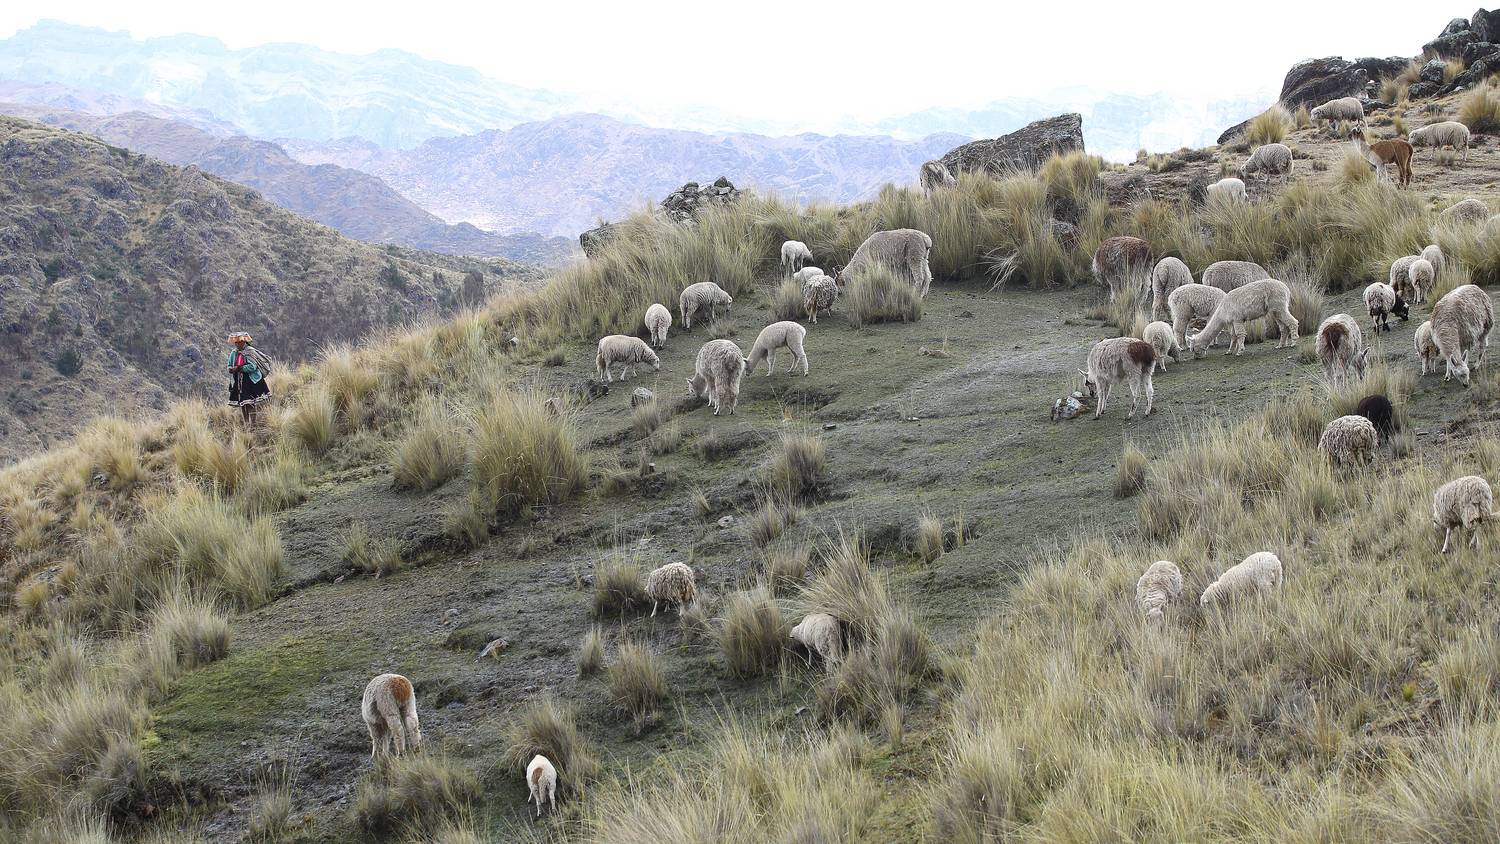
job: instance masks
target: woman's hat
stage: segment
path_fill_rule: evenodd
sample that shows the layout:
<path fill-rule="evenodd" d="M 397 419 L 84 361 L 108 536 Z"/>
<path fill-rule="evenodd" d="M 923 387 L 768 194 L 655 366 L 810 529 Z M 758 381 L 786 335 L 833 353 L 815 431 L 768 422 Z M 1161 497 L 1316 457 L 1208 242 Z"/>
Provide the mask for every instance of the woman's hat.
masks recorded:
<path fill-rule="evenodd" d="M 248 343 L 252 341 L 251 335 L 247 332 L 235 332 L 230 334 L 227 339 L 227 343 L 234 344 L 241 341 Z"/>

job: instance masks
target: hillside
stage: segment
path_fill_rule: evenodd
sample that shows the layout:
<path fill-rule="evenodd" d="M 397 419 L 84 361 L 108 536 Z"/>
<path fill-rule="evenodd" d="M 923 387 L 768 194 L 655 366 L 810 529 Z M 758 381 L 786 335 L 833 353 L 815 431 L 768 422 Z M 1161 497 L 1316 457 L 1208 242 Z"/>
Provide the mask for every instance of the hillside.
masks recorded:
<path fill-rule="evenodd" d="M 386 243 L 451 254 L 501 258 L 532 263 L 553 263 L 577 253 L 572 240 L 523 234 L 499 235 L 464 224 L 450 225 L 394 191 L 377 177 L 335 165 L 310 166 L 294 160 L 275 144 L 238 135 L 214 134 L 182 123 L 137 112 L 101 116 L 55 108 L 0 102 L 0 113 L 90 134 L 110 143 L 178 165 L 192 164 L 219 177 L 252 187 L 283 208 L 333 228 L 350 237 L 375 243 Z"/>
<path fill-rule="evenodd" d="M 738 185 L 795 199 L 846 202 L 873 195 L 886 182 L 910 183 L 921 165 L 966 139 L 953 135 L 935 135 L 911 143 L 878 136 L 810 135 L 775 137 L 747 134 L 710 134 L 642 127 L 599 115 L 572 115 L 468 136 L 430 140 L 410 150 L 388 150 L 350 139 L 326 144 L 284 141 L 292 156 L 310 164 L 335 163 L 374 174 L 411 199 L 447 220 L 462 220 L 497 232 L 533 231 L 574 236 L 602 219 L 617 219 L 683 184 L 685 174 L 710 178 L 725 173 Z"/>
<path fill-rule="evenodd" d="M 72 432 L 96 412 L 161 410 L 176 397 L 219 393 L 223 385 L 218 363 L 226 330 L 242 327 L 256 333 L 264 347 L 286 363 L 306 358 L 327 343 L 365 339 L 372 331 L 455 310 L 467 272 L 481 272 L 486 290 L 497 291 L 536 278 L 534 269 L 508 262 L 474 260 L 362 243 L 286 212 L 252 190 L 205 174 L 196 167 L 181 168 L 74 133 L 8 117 L 0 118 L 0 320 L 10 364 L 0 374 L 0 390 L 8 398 L 0 412 L 0 451 L 11 456 L 42 448 Z"/>
<path fill-rule="evenodd" d="M 1500 588 L 1493 569 L 1499 526 L 1482 518 L 1445 553 L 1431 503 L 1440 484 L 1470 474 L 1500 485 L 1500 370 L 1471 349 L 1469 383 L 1424 373 L 1412 337 L 1445 293 L 1469 283 L 1500 295 L 1500 239 L 1488 223 L 1445 220 L 1441 211 L 1465 195 L 1500 211 L 1499 119 L 1478 133 L 1468 161 L 1424 151 L 1410 189 L 1380 179 L 1336 134 L 1276 113 L 1252 130 L 1296 147 L 1298 166 L 1283 183 L 1250 182 L 1249 202 L 1204 201 L 1201 190 L 1249 152 L 1240 139 L 1115 167 L 1080 151 L 1047 158 L 1036 172 L 965 173 L 947 190 L 887 186 L 867 203 L 803 206 L 763 194 L 700 210 L 690 226 L 640 212 L 620 222 L 589 260 L 554 269 L 546 286 L 495 295 L 481 308 L 323 353 L 304 370 L 279 373 L 266 427 L 247 435 L 216 401 L 93 422 L 75 438 L 0 471 L 0 767 L 0 830 L 37 842 L 589 842 L 595 844 L 814 842 L 1491 842 L 1500 828 Z M 1285 284 L 1299 336 L 1280 349 L 1254 319 L 1243 355 L 1181 353 L 1153 375 L 1154 412 L 1129 419 L 1129 387 L 1118 381 L 1100 419 L 1078 373 L 1099 341 L 1141 334 L 1153 314 L 1137 286 L 1109 298 L 1089 270 L 1100 242 L 1135 235 L 1198 274 L 1216 260 L 1257 260 Z M 266 214 L 304 236 L 321 231 L 222 181 L 112 150 L 84 137 L 7 119 L 6 174 L 43 196 L 95 194 L 33 213 L 29 226 L 121 199 L 132 175 L 181 197 L 161 242 L 218 207 Z M 924 298 L 892 270 L 852 271 L 831 312 L 812 323 L 777 260 L 785 239 L 806 242 L 820 266 L 845 266 L 871 233 L 896 227 L 928 233 L 933 284 Z M 763 326 L 792 318 L 806 330 L 807 375 L 761 366 L 741 380 L 736 408 L 718 415 L 682 388 L 710 339 L 750 349 Z M 1361 292 L 1397 259 L 1434 243 L 1445 257 L 1429 298 L 1385 334 L 1371 331 Z M 370 680 L 391 671 L 412 681 L 422 748 L 374 760 L 360 702 Z M 594 356 L 601 335 L 642 333 L 641 313 L 660 301 L 675 317 L 659 359 L 625 382 L 597 383 Z M 1319 445 L 1326 425 L 1379 394 L 1394 414 L 1369 461 L 1339 462 Z M 1372 109 L 1372 132 L 1457 116 L 1478 97 L 1500 109 L 1500 87 L 1483 78 L 1479 90 Z M 1331 379 L 1315 347 L 1323 318 L 1353 315 L 1369 368 Z M 1275 553 L 1283 572 L 1276 585 L 1214 603 L 1208 585 L 1257 552 Z M 733 295 L 733 309 L 684 328 L 678 292 L 708 278 Z M 1137 579 L 1156 560 L 1180 567 L 1182 583 L 1155 620 L 1144 615 Z M 646 574 L 669 562 L 692 567 L 696 594 L 656 612 Z M 536 753 L 558 765 L 557 809 L 535 815 L 522 776 Z M 819 612 L 832 620 L 829 660 L 791 639 L 792 626 Z M 324 232 L 358 270 L 372 249 Z M 1057 421 L 1048 411 L 1077 390 L 1085 413 Z M 264 241 L 236 240 L 236 261 L 267 260 Z"/>

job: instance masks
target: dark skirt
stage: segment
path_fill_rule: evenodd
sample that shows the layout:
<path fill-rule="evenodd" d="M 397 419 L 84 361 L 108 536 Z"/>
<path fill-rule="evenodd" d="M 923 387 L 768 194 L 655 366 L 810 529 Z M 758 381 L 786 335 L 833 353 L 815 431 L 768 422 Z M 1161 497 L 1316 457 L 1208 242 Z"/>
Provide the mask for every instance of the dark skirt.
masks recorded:
<path fill-rule="evenodd" d="M 258 382 L 253 382 L 242 373 L 233 375 L 229 397 L 229 405 L 235 407 L 257 405 L 271 398 L 267 381 L 264 377 Z"/>

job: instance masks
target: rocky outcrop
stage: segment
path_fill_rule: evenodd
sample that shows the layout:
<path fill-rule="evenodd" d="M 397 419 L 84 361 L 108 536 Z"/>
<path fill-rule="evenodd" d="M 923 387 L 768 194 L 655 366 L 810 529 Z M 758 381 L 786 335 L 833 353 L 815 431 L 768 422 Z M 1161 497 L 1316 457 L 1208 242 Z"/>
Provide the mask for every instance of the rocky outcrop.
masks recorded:
<path fill-rule="evenodd" d="M 999 175 L 1016 170 L 1035 170 L 1053 154 L 1085 150 L 1081 114 L 1070 113 L 1034 122 L 1014 132 L 997 138 L 970 142 L 950 150 L 939 160 L 955 175 L 962 171 L 976 171 Z"/>
<path fill-rule="evenodd" d="M 701 186 L 695 182 L 688 182 L 673 192 L 660 203 L 663 215 L 674 222 L 685 223 L 695 218 L 699 210 L 706 207 L 731 205 L 738 201 L 742 193 L 725 176 L 721 176 L 709 186 Z"/>
<path fill-rule="evenodd" d="M 1368 83 L 1394 77 L 1404 70 L 1410 60 L 1402 57 L 1364 58 L 1349 61 L 1337 56 L 1300 61 L 1289 70 L 1284 80 L 1279 100 L 1280 104 L 1290 110 L 1306 105 L 1310 108 L 1332 99 L 1348 96 L 1366 95 Z"/>
<path fill-rule="evenodd" d="M 582 232 L 579 236 L 580 247 L 588 258 L 595 258 L 606 244 L 613 238 L 615 232 L 616 224 L 606 222 L 602 222 L 599 226 Z"/>

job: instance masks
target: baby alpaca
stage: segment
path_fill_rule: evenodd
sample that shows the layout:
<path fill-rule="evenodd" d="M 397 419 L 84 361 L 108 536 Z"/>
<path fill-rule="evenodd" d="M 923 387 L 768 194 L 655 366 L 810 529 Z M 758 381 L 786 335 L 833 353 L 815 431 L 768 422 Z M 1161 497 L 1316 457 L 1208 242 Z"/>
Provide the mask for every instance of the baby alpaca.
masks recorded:
<path fill-rule="evenodd" d="M 1145 416 L 1149 416 L 1153 408 L 1154 393 L 1152 378 L 1157 355 L 1151 343 L 1135 338 L 1124 337 L 1103 340 L 1094 345 L 1088 357 L 1088 370 L 1079 370 L 1085 376 L 1085 385 L 1091 397 L 1098 397 L 1094 418 L 1098 420 L 1104 411 L 1113 383 L 1118 380 L 1125 380 L 1132 394 L 1132 409 L 1126 418 L 1133 418 L 1138 406 L 1140 393 L 1144 392 L 1146 400 Z"/>
<path fill-rule="evenodd" d="M 1408 319 L 1409 308 L 1404 298 L 1389 285 L 1381 282 L 1376 282 L 1369 285 L 1364 291 L 1363 298 L 1372 321 L 1372 332 L 1387 331 L 1391 330 L 1388 323 L 1389 316 L 1393 314 L 1404 320 Z"/>
<path fill-rule="evenodd" d="M 1397 288 L 1398 294 L 1402 294 L 1406 301 L 1418 304 L 1425 303 L 1426 291 L 1432 288 L 1435 276 L 1435 269 L 1427 259 L 1419 258 L 1408 267 L 1408 274 L 1402 286 Z"/>
<path fill-rule="evenodd" d="M 1148 622 L 1160 620 L 1163 616 L 1166 606 L 1180 595 L 1182 588 L 1182 574 L 1174 562 L 1164 560 L 1153 563 L 1138 580 L 1136 587 L 1136 598 L 1138 606 Z"/>
<path fill-rule="evenodd" d="M 396 674 L 386 673 L 373 678 L 364 691 L 360 712 L 370 734 L 372 744 L 371 759 L 376 758 L 378 754 L 390 754 L 393 740 L 397 756 L 404 753 L 409 742 L 412 749 L 420 748 L 421 736 L 413 687 L 406 677 Z"/>
<path fill-rule="evenodd" d="M 731 312 L 733 301 L 732 297 L 714 282 L 697 282 L 685 288 L 680 295 L 679 306 L 684 328 L 690 331 L 693 317 L 706 307 L 710 313 L 710 319 L 717 319 L 718 307 L 723 306 L 726 314 Z"/>
<path fill-rule="evenodd" d="M 1207 200 L 1217 199 L 1222 202 L 1233 203 L 1238 202 L 1242 203 L 1248 201 L 1246 189 L 1244 181 L 1238 178 L 1228 177 L 1208 185 L 1204 192 Z"/>
<path fill-rule="evenodd" d="M 1142 339 L 1151 344 L 1156 354 L 1156 367 L 1161 371 L 1166 371 L 1166 366 L 1165 360 L 1169 355 L 1174 362 L 1180 360 L 1180 348 L 1173 330 L 1172 326 L 1165 322 L 1156 321 L 1147 325 L 1143 332 Z"/>
<path fill-rule="evenodd" d="M 837 664 L 842 657 L 842 637 L 839 623 L 837 619 L 827 613 L 809 613 L 790 632 L 790 637 L 815 653 L 829 665 Z"/>
<path fill-rule="evenodd" d="M 1316 342 L 1316 352 L 1329 380 L 1336 382 L 1349 378 L 1351 370 L 1361 379 L 1365 374 L 1369 349 L 1363 346 L 1361 333 L 1356 321 L 1347 314 L 1336 314 L 1325 319 L 1319 327 Z"/>
<path fill-rule="evenodd" d="M 1421 373 L 1423 377 L 1431 371 L 1435 371 L 1436 363 L 1442 358 L 1433 339 L 1433 329 L 1431 320 L 1426 320 L 1418 328 L 1414 337 L 1414 346 L 1421 363 Z"/>
<path fill-rule="evenodd" d="M 752 375 L 761 361 L 766 361 L 768 366 L 767 376 L 774 374 L 775 355 L 780 348 L 784 347 L 790 350 L 793 358 L 786 372 L 791 373 L 800 361 L 803 376 L 808 375 L 808 360 L 803 347 L 807 329 L 794 321 L 780 321 L 767 326 L 758 334 L 749 356 L 745 361 L 745 371 Z"/>
<path fill-rule="evenodd" d="M 1378 434 L 1372 422 L 1362 415 L 1346 415 L 1333 420 L 1325 427 L 1318 446 L 1336 466 L 1362 466 L 1372 460 L 1378 446 Z"/>
<path fill-rule="evenodd" d="M 669 309 L 658 303 L 650 306 L 645 314 L 644 323 L 651 337 L 651 345 L 658 349 L 663 348 L 668 336 L 668 331 L 672 322 L 672 317 Z"/>
<path fill-rule="evenodd" d="M 790 240 L 783 243 L 781 250 L 781 263 L 784 276 L 790 276 L 812 261 L 813 256 L 804 242 Z"/>
<path fill-rule="evenodd" d="M 696 360 L 695 374 L 687 380 L 689 396 L 707 399 L 716 416 L 725 410 L 732 415 L 736 407 L 740 389 L 740 381 L 745 369 L 745 359 L 738 346 L 726 339 L 711 340 L 702 346 Z"/>
<path fill-rule="evenodd" d="M 557 773 L 555 767 L 545 756 L 538 754 L 529 762 L 526 773 L 526 779 L 529 792 L 528 803 L 536 802 L 536 818 L 541 815 L 543 801 L 547 802 L 551 810 L 555 812 L 555 797 L 557 782 Z"/>
<path fill-rule="evenodd" d="M 651 365 L 655 371 L 660 371 L 660 358 L 646 342 L 637 337 L 625 335 L 610 335 L 600 339 L 598 344 L 596 358 L 596 374 L 602 377 L 609 384 L 612 380 L 610 369 L 616 362 L 622 365 L 620 376 L 622 381 L 628 380 L 636 364 L 644 362 Z"/>
<path fill-rule="evenodd" d="M 1478 526 L 1491 519 L 1500 518 L 1500 513 L 1493 512 L 1494 502 L 1492 489 L 1484 478 L 1477 476 L 1465 476 L 1446 483 L 1435 492 L 1433 504 L 1433 524 L 1445 531 L 1442 552 L 1447 554 L 1452 531 L 1460 528 L 1470 531 L 1472 548 L 1478 549 Z"/>
<path fill-rule="evenodd" d="M 1199 603 L 1205 607 L 1226 602 L 1240 596 L 1265 593 L 1280 587 L 1283 580 L 1283 568 L 1278 556 L 1269 552 L 1257 552 L 1238 564 L 1228 569 L 1203 591 Z"/>
<path fill-rule="evenodd" d="M 684 605 L 691 603 L 696 597 L 695 573 L 692 568 L 682 563 L 669 563 L 654 570 L 648 575 L 645 586 L 646 595 L 653 601 L 652 618 L 656 613 L 659 605 L 663 603 L 676 604 L 680 617 Z"/>
<path fill-rule="evenodd" d="M 1395 417 L 1394 408 L 1388 397 L 1383 394 L 1371 394 L 1361 399 L 1356 406 L 1356 415 L 1369 420 L 1377 432 L 1383 437 L 1388 437 L 1394 428 Z"/>

